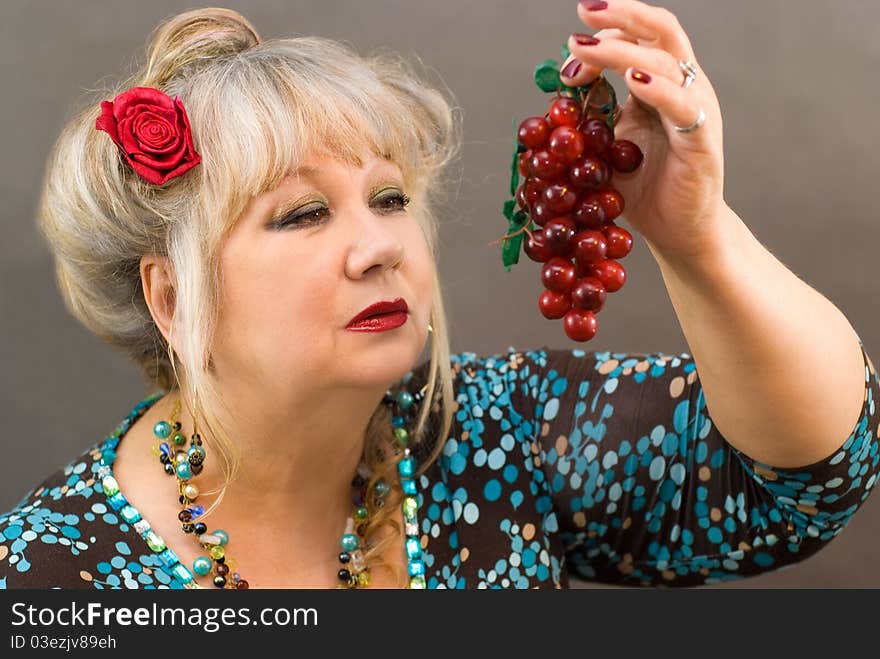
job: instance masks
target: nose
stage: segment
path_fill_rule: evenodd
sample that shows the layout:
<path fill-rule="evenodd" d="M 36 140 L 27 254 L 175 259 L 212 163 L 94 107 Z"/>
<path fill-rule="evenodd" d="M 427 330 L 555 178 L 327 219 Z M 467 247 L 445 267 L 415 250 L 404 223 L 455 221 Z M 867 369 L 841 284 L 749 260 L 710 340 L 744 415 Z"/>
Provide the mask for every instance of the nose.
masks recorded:
<path fill-rule="evenodd" d="M 347 276 L 353 279 L 361 278 L 374 269 L 382 272 L 397 265 L 403 259 L 404 247 L 394 227 L 402 221 L 399 215 L 381 215 L 364 206 L 357 214 L 357 218 L 352 224 L 353 235 L 346 263 Z"/>

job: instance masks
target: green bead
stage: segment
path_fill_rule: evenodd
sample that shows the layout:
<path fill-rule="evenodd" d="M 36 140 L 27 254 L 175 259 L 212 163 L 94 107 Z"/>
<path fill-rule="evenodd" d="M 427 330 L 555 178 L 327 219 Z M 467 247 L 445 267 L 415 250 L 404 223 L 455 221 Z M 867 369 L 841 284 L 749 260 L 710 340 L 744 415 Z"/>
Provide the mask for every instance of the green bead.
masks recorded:
<path fill-rule="evenodd" d="M 403 511 L 406 521 L 415 521 L 418 506 L 415 497 L 409 496 L 404 499 L 403 504 Z"/>
<path fill-rule="evenodd" d="M 172 430 L 171 426 L 165 421 L 158 421 L 154 426 L 153 433 L 158 437 L 163 439 L 167 438 L 171 434 Z"/>
<path fill-rule="evenodd" d="M 408 446 L 409 442 L 409 435 L 408 431 L 404 428 L 398 428 L 400 427 L 394 429 L 394 435 L 396 439 L 401 446 L 404 447 Z"/>
<path fill-rule="evenodd" d="M 426 589 L 426 584 L 424 576 L 420 575 L 417 575 L 410 578 L 410 589 Z"/>
<path fill-rule="evenodd" d="M 390 491 L 390 487 L 387 482 L 383 480 L 378 480 L 374 485 L 374 490 L 378 496 L 383 497 Z"/>
<path fill-rule="evenodd" d="M 163 539 L 151 529 L 146 533 L 145 539 L 147 543 L 153 551 L 158 553 L 164 551 L 166 548 L 166 546 Z"/>
<path fill-rule="evenodd" d="M 174 434 L 173 439 L 173 443 L 178 446 L 183 446 L 186 442 L 186 438 L 184 434 L 179 432 Z"/>
<path fill-rule="evenodd" d="M 414 400 L 413 395 L 406 391 L 400 391 L 397 396 L 397 403 L 400 409 L 405 411 L 410 408 L 413 404 Z"/>
<path fill-rule="evenodd" d="M 207 574 L 211 571 L 212 565 L 212 561 L 206 557 L 200 556 L 194 560 L 193 565 L 193 570 L 196 574 L 203 576 Z"/>
<path fill-rule="evenodd" d="M 106 476 L 102 481 L 102 486 L 104 493 L 108 496 L 112 496 L 119 492 L 119 488 L 118 484 L 116 480 L 113 476 Z"/>
<path fill-rule="evenodd" d="M 215 545 L 210 548 L 209 552 L 215 560 L 219 559 L 223 559 L 225 556 L 225 550 L 223 546 Z"/>
<path fill-rule="evenodd" d="M 364 520 L 368 517 L 368 512 L 367 507 L 361 506 L 357 508 L 355 515 L 358 520 Z"/>
<path fill-rule="evenodd" d="M 225 530 L 221 529 L 217 529 L 213 531 L 212 530 L 212 534 L 220 539 L 220 546 L 226 546 L 229 540 L 229 535 Z"/>
<path fill-rule="evenodd" d="M 347 552 L 351 552 L 358 548 L 358 539 L 355 534 L 347 533 L 342 536 L 340 544 L 343 550 Z"/>

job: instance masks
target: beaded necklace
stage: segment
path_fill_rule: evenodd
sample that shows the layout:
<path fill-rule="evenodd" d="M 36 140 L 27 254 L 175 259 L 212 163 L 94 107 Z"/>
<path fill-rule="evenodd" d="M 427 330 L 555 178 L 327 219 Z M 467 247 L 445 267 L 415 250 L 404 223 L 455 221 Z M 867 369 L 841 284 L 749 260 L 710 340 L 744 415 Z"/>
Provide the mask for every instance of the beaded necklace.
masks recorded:
<path fill-rule="evenodd" d="M 197 520 L 204 514 L 204 507 L 195 502 L 200 493 L 197 486 L 190 481 L 203 470 L 206 454 L 195 420 L 189 448 L 185 450 L 186 440 L 181 424 L 176 418 L 180 410 L 180 399 L 176 404 L 169 421 L 158 421 L 152 430 L 158 441 L 152 447 L 168 476 L 176 476 L 181 507 L 178 517 L 184 533 L 193 535 L 207 555 L 201 555 L 194 560 L 191 569 L 181 563 L 176 555 L 124 497 L 112 472 L 112 465 L 121 436 L 162 394 L 156 393 L 139 403 L 102 445 L 98 476 L 110 506 L 139 533 L 170 573 L 187 588 L 202 588 L 195 577 L 212 574 L 213 586 L 222 589 L 247 589 L 250 585 L 236 570 L 236 561 L 226 553 L 229 534 L 220 528 L 209 532 L 205 523 Z M 408 445 L 407 417 L 415 416 L 415 404 L 423 399 L 426 386 L 414 395 L 402 389 L 396 396 L 388 389 L 381 400 L 392 412 L 391 423 L 395 439 L 402 449 L 402 459 L 396 464 L 403 494 L 402 508 L 405 526 L 405 553 L 407 561 L 408 589 L 426 589 L 425 568 L 418 537 L 416 461 Z M 370 580 L 369 568 L 364 561 L 364 552 L 370 545 L 364 540 L 364 531 L 370 514 L 366 504 L 366 480 L 370 474 L 369 468 L 362 460 L 352 481 L 357 493 L 353 498 L 354 512 L 348 520 L 340 542 L 338 588 L 356 588 L 369 586 Z M 383 478 L 374 483 L 374 506 L 381 509 L 391 488 Z"/>

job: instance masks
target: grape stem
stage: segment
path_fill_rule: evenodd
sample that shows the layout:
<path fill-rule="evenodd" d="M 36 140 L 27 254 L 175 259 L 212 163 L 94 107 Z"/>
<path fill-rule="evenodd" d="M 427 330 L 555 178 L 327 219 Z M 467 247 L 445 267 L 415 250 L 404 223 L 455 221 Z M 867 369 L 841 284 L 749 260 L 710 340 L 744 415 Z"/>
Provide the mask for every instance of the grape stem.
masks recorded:
<path fill-rule="evenodd" d="M 528 227 L 528 222 L 521 227 L 521 228 L 514 232 L 510 234 L 506 234 L 498 239 L 495 240 L 488 243 L 487 246 L 497 245 L 502 242 L 512 238 L 524 232 L 528 235 L 531 240 L 532 234 Z"/>

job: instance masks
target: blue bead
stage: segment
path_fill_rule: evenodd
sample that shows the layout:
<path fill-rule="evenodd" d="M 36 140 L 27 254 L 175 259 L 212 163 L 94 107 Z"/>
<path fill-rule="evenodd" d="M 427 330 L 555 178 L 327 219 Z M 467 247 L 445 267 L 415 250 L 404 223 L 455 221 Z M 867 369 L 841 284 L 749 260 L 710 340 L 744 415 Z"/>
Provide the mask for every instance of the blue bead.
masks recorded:
<path fill-rule="evenodd" d="M 159 557 L 163 564 L 167 567 L 171 568 L 174 564 L 179 562 L 179 559 L 172 549 L 167 549 L 160 553 Z"/>
<path fill-rule="evenodd" d="M 138 510 L 131 505 L 127 505 L 121 509 L 120 513 L 122 517 L 126 522 L 130 524 L 134 524 L 142 518 Z"/>
<path fill-rule="evenodd" d="M 211 560 L 203 556 L 199 556 L 194 560 L 193 565 L 193 570 L 197 575 L 203 576 L 207 574 L 211 571 L 212 565 Z"/>
<path fill-rule="evenodd" d="M 341 541 L 341 546 L 344 551 L 350 552 L 355 550 L 358 546 L 358 539 L 355 534 L 347 533 L 342 536 Z"/>
<path fill-rule="evenodd" d="M 182 480 L 189 480 L 192 476 L 190 465 L 188 462 L 182 462 L 177 465 L 176 470 L 177 476 Z"/>
<path fill-rule="evenodd" d="M 106 449 L 102 451 L 102 456 L 101 460 L 103 465 L 111 465 L 115 461 L 116 457 L 116 452 L 111 449 Z"/>
<path fill-rule="evenodd" d="M 224 546 L 228 543 L 229 539 L 228 533 L 222 529 L 217 529 L 210 532 L 214 535 L 220 538 L 220 545 Z"/>
<path fill-rule="evenodd" d="M 194 519 L 200 516 L 204 513 L 204 507 L 199 504 L 193 504 L 186 509 L 192 514 L 192 518 Z"/>
<path fill-rule="evenodd" d="M 170 445 L 166 442 L 162 442 L 159 447 L 160 448 L 160 452 L 166 455 L 170 456 L 171 452 L 171 450 Z"/>
<path fill-rule="evenodd" d="M 181 582 L 184 584 L 190 583 L 193 579 L 193 575 L 186 567 L 179 563 L 176 563 L 171 569 L 172 574 Z"/>
<path fill-rule="evenodd" d="M 398 471 L 401 477 L 409 478 L 412 477 L 415 469 L 415 459 L 411 456 L 401 460 L 398 464 Z"/>
<path fill-rule="evenodd" d="M 421 557 L 421 548 L 419 542 L 416 538 L 412 537 L 407 537 L 405 546 L 406 550 L 407 557 L 410 559 L 416 559 Z"/>
<path fill-rule="evenodd" d="M 196 453 L 200 454 L 201 459 L 205 459 L 206 453 L 203 447 L 196 445 L 190 447 L 187 452 L 188 456 L 191 456 Z"/>
<path fill-rule="evenodd" d="M 401 391 L 397 397 L 397 403 L 401 410 L 405 410 L 409 409 L 412 405 L 414 401 L 413 395 L 406 391 Z"/>
<path fill-rule="evenodd" d="M 163 439 L 167 438 L 171 433 L 171 426 L 165 421 L 160 421 L 155 424 L 153 431 L 156 436 Z"/>
<path fill-rule="evenodd" d="M 398 427 L 405 427 L 405 421 L 404 417 L 400 416 L 394 416 L 391 422 L 393 427 L 397 428 Z"/>
<path fill-rule="evenodd" d="M 425 566 L 423 560 L 413 560 L 409 562 L 408 566 L 409 576 L 425 575 Z"/>
<path fill-rule="evenodd" d="M 126 499 L 119 491 L 117 493 L 108 498 L 108 502 L 113 509 L 118 511 L 119 510 L 128 504 Z"/>
<path fill-rule="evenodd" d="M 416 485 L 414 480 L 410 478 L 402 478 L 401 481 L 402 488 L 404 493 L 408 495 L 416 495 Z"/>

